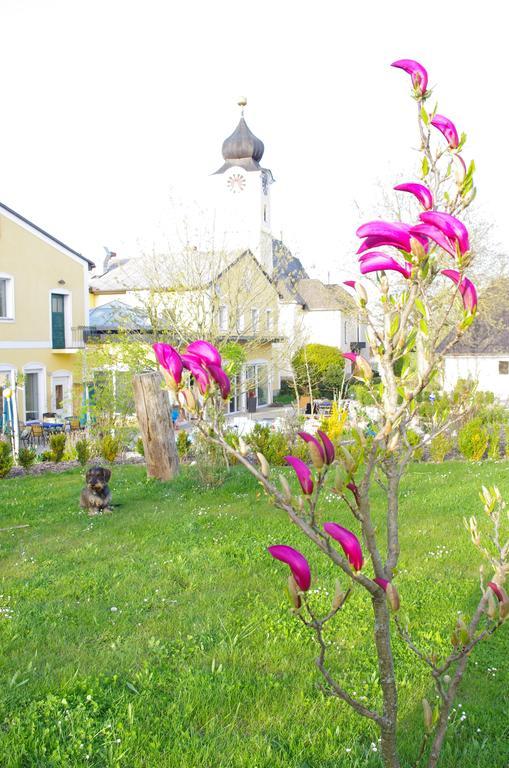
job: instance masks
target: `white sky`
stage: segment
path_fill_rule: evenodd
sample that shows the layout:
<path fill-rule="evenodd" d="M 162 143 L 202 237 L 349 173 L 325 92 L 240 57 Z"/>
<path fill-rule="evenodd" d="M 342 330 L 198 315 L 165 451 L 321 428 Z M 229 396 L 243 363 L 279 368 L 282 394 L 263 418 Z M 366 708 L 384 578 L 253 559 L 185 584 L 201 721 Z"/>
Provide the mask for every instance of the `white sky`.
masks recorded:
<path fill-rule="evenodd" d="M 237 96 L 248 96 L 247 124 L 266 143 L 263 164 L 273 170 L 273 228 L 312 271 L 324 278 L 353 261 L 354 230 L 363 219 L 371 218 L 379 190 L 377 184 L 414 180 L 417 137 L 408 75 L 389 66 L 396 58 L 416 58 L 427 67 L 440 110 L 469 135 L 463 156 L 476 159 L 479 214 L 495 224 L 495 239 L 509 252 L 508 154 L 507 37 L 506 4 L 431 0 L 427 2 L 337 2 L 237 1 L 107 0 L 0 0 L 0 200 L 92 259 L 100 258 L 103 244 L 123 255 L 131 255 L 177 212 L 168 199 L 199 200 L 201 181 L 221 165 L 221 143 L 238 122 Z"/>

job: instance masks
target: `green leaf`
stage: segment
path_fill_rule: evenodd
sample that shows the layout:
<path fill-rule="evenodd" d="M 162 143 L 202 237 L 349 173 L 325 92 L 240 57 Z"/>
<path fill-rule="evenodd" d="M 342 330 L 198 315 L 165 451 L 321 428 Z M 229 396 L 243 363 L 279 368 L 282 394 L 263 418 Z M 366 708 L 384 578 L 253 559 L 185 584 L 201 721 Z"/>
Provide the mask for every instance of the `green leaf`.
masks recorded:
<path fill-rule="evenodd" d="M 421 109 L 421 118 L 426 126 L 428 126 L 429 122 L 429 117 L 427 112 L 423 106 Z"/>
<path fill-rule="evenodd" d="M 393 318 L 391 322 L 389 333 L 391 339 L 393 337 L 399 328 L 400 324 L 400 318 L 399 314 L 396 314 Z"/>
<path fill-rule="evenodd" d="M 428 158 L 424 155 L 422 162 L 422 176 L 423 178 L 427 176 L 429 172 L 429 165 Z"/>
<path fill-rule="evenodd" d="M 424 304 L 421 299 L 417 298 L 416 298 L 415 302 L 415 306 L 416 308 L 425 319 L 427 316 L 427 312 Z"/>
<path fill-rule="evenodd" d="M 419 327 L 422 333 L 426 336 L 428 335 L 428 326 L 426 321 L 423 317 L 419 322 Z"/>
<path fill-rule="evenodd" d="M 401 370 L 400 377 L 403 378 L 409 369 L 410 365 L 410 356 L 405 354 L 402 358 Z"/>
<path fill-rule="evenodd" d="M 461 151 L 467 139 L 467 136 L 465 132 L 462 132 L 461 134 L 459 143 L 457 148 L 456 149 L 457 152 Z"/>
<path fill-rule="evenodd" d="M 414 327 L 408 336 L 406 342 L 406 348 L 409 352 L 414 347 L 417 336 L 417 329 L 415 328 Z"/>

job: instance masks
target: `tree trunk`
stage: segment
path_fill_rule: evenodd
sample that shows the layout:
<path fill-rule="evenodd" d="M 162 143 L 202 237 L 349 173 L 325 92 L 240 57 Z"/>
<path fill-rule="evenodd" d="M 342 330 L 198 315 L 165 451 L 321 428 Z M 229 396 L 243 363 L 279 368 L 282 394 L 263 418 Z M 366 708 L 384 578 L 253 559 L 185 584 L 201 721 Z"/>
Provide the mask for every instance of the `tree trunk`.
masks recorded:
<path fill-rule="evenodd" d="M 179 465 L 169 399 L 166 391 L 162 389 L 162 376 L 156 372 L 136 374 L 133 378 L 133 385 L 137 416 L 143 443 L 148 477 L 153 477 L 163 481 L 171 480 L 178 472 Z"/>

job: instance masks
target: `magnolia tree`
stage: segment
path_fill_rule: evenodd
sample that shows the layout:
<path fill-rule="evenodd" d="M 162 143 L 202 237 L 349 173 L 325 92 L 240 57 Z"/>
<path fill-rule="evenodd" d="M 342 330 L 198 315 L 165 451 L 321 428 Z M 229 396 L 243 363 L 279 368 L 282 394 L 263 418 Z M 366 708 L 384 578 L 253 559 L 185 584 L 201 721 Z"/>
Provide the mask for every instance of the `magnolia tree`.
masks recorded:
<path fill-rule="evenodd" d="M 398 192 L 411 194 L 421 209 L 413 223 L 372 221 L 359 227 L 359 267 L 363 280 L 348 281 L 368 330 L 368 339 L 381 382 L 374 384 L 371 364 L 358 354 L 344 354 L 353 365 L 353 375 L 365 384 L 379 413 L 374 435 L 367 438 L 359 430 L 352 446 L 334 445 L 324 432 L 299 434 L 309 447 L 310 464 L 290 455 L 287 459 L 300 485 L 296 494 L 284 476 L 274 485 L 266 458 L 260 454 L 252 462 L 243 441 L 235 449 L 225 439 L 222 432 L 224 401 L 229 398 L 230 383 L 217 350 L 208 341 L 193 341 L 182 354 L 167 344 L 156 345 L 155 352 L 168 385 L 208 439 L 230 453 L 260 482 L 270 499 L 341 572 L 329 612 L 321 616 L 309 591 L 312 577 L 305 555 L 283 543 L 267 548 L 270 555 L 290 567 L 288 586 L 296 617 L 315 635 L 319 651 L 316 663 L 329 692 L 379 727 L 383 762 L 387 768 L 398 768 L 398 695 L 391 635 L 391 628 L 428 669 L 436 689 L 436 704 L 423 700 L 424 729 L 416 764 L 426 759 L 429 767 L 437 766 L 452 706 L 472 649 L 495 633 L 509 614 L 509 599 L 503 587 L 509 568 L 509 542 L 504 502 L 496 488 L 483 488 L 481 497 L 487 519 L 465 521 L 474 543 L 490 571 L 487 582 L 481 568 L 480 595 L 470 619 L 452 618 L 451 652 L 446 656 L 423 649 L 399 614 L 400 600 L 398 589 L 405 578 L 397 570 L 400 555 L 398 511 L 401 479 L 412 456 L 422 445 L 409 444 L 408 431 L 418 415 L 419 398 L 436 373 L 443 354 L 455 344 L 473 322 L 477 307 L 476 289 L 466 273 L 472 260 L 468 231 L 459 216 L 473 198 L 473 163 L 467 167 L 461 153 L 464 143 L 451 120 L 428 108 L 427 72 L 414 60 L 399 60 L 392 65 L 409 73 L 416 107 L 422 161 L 420 181 L 397 185 Z M 356 600 L 369 600 L 373 615 L 372 629 L 378 666 L 381 704 L 362 701 L 333 675 L 328 658 L 332 647 L 326 638 L 329 622 L 341 622 L 341 610 L 354 591 Z M 321 499 L 323 490 L 332 487 L 352 520 L 348 528 L 323 517 Z M 375 516 L 370 491 L 376 482 L 385 494 L 385 525 Z M 450 297 L 444 307 L 442 286 L 449 285 Z M 434 434 L 451 424 L 434 424 Z"/>

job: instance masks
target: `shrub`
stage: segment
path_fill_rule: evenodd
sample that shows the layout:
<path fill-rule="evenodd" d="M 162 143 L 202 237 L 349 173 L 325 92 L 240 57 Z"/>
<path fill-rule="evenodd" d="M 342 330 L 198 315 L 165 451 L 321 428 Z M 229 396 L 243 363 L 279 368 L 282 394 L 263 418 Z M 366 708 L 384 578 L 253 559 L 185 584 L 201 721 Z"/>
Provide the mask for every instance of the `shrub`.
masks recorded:
<path fill-rule="evenodd" d="M 12 449 L 10 445 L 7 441 L 0 440 L 0 478 L 7 476 L 11 469 L 13 465 Z"/>
<path fill-rule="evenodd" d="M 24 469 L 28 469 L 33 466 L 37 458 L 37 454 L 35 450 L 26 448 L 20 448 L 18 455 L 18 459 L 19 463 Z"/>
<path fill-rule="evenodd" d="M 333 402 L 330 416 L 324 417 L 321 421 L 321 428 L 335 444 L 337 443 L 341 437 L 343 433 L 348 416 L 347 411 L 339 408 L 337 402 Z"/>
<path fill-rule="evenodd" d="M 368 389 L 365 384 L 359 383 L 350 385 L 348 392 L 349 397 L 357 401 L 362 405 L 369 406 L 373 405 L 374 401 L 373 397 Z"/>
<path fill-rule="evenodd" d="M 281 466 L 286 464 L 284 457 L 290 453 L 287 437 L 282 433 L 272 429 L 268 426 L 256 423 L 254 428 L 250 435 L 246 438 L 246 443 L 256 452 L 262 453 L 271 465 Z"/>
<path fill-rule="evenodd" d="M 109 434 L 102 437 L 99 443 L 99 447 L 100 455 L 107 461 L 111 463 L 115 460 L 119 453 L 120 449 L 120 439 Z"/>
<path fill-rule="evenodd" d="M 54 460 L 53 456 L 51 451 L 44 451 L 39 454 L 39 458 L 41 462 L 49 462 Z"/>
<path fill-rule="evenodd" d="M 407 429 L 406 436 L 409 444 L 413 449 L 413 455 L 412 457 L 414 461 L 422 461 L 423 457 L 424 450 L 422 447 L 418 448 L 417 447 L 422 440 L 422 435 L 411 429 Z"/>
<path fill-rule="evenodd" d="M 432 461 L 438 463 L 442 463 L 447 455 L 454 447 L 454 443 L 451 437 L 444 433 L 440 433 L 432 439 L 430 447 L 430 456 Z"/>
<path fill-rule="evenodd" d="M 139 436 L 136 441 L 135 445 L 135 449 L 137 453 L 141 456 L 144 456 L 144 445 L 141 436 Z"/>
<path fill-rule="evenodd" d="M 476 418 L 467 423 L 465 426 L 461 428 L 458 434 L 458 447 L 462 455 L 467 459 L 473 461 L 480 461 L 483 457 L 488 446 L 489 436 L 487 429 L 484 427 L 480 418 Z"/>
<path fill-rule="evenodd" d="M 91 451 L 91 447 L 89 441 L 85 438 L 84 438 L 77 441 L 75 447 L 78 460 L 81 466 L 85 466 L 90 459 Z"/>
<path fill-rule="evenodd" d="M 56 433 L 58 434 L 51 435 L 49 439 L 51 460 L 55 462 L 55 463 L 59 463 L 63 459 L 66 443 L 66 435 L 63 433 Z"/>
<path fill-rule="evenodd" d="M 494 425 L 491 431 L 489 440 L 488 457 L 491 459 L 495 460 L 500 458 L 500 442 L 502 426 L 498 425 Z"/>
<path fill-rule="evenodd" d="M 180 430 L 177 435 L 176 444 L 179 458 L 187 457 L 192 444 L 191 440 L 188 435 L 184 430 Z"/>

